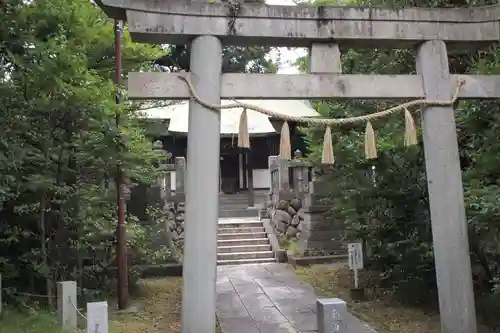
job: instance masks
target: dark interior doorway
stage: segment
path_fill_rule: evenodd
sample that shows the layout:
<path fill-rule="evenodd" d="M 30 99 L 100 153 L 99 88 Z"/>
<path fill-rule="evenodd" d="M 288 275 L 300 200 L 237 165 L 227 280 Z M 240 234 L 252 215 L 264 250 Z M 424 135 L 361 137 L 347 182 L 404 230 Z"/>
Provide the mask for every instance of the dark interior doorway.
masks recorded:
<path fill-rule="evenodd" d="M 222 192 L 229 194 L 234 193 L 238 193 L 240 189 L 239 178 L 239 157 L 237 149 L 233 149 L 229 150 L 221 151 L 220 169 L 221 187 Z"/>

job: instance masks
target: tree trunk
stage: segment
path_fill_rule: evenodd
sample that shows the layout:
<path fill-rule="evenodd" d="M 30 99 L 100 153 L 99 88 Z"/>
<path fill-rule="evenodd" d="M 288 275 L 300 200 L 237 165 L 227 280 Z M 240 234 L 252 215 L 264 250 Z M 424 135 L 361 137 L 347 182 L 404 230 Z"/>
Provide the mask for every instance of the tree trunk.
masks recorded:
<path fill-rule="evenodd" d="M 51 270 L 49 267 L 47 250 L 46 227 L 46 214 L 45 216 L 47 202 L 46 191 L 43 191 L 40 202 L 40 217 L 39 221 L 40 235 L 40 242 L 42 257 L 42 261 L 44 268 L 48 270 L 45 275 L 46 283 L 46 289 L 48 300 L 48 304 L 49 308 L 53 309 L 53 286 L 51 276 Z"/>

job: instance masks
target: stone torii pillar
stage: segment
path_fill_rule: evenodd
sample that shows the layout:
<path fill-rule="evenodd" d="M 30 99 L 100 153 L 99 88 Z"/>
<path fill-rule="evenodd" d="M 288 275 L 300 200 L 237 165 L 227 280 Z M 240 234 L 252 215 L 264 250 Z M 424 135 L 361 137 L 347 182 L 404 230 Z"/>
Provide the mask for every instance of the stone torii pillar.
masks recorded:
<path fill-rule="evenodd" d="M 455 121 L 455 113 L 452 105 L 442 107 L 428 107 L 422 110 L 423 137 L 429 200 L 429 206 L 432 223 L 432 230 L 440 312 L 443 332 L 476 332 L 476 317 L 475 313 L 471 266 L 469 255 L 468 231 L 464 205 L 464 198 Z M 427 99 L 451 99 L 451 92 L 447 85 L 450 79 L 448 64 L 447 48 L 443 41 L 434 40 L 422 43 L 417 50 L 417 72 L 422 76 L 424 92 Z"/>
<path fill-rule="evenodd" d="M 182 311 L 181 333 L 208 332 L 214 331 L 216 323 L 215 312 L 216 295 L 217 233 L 219 209 L 220 120 L 220 113 L 206 108 L 191 99 L 189 105 L 188 144 L 187 163 L 185 243 L 184 250 L 183 274 Z M 222 63 L 222 48 L 220 40 L 216 37 L 210 36 L 201 36 L 192 40 L 190 66 L 193 85 L 205 101 L 215 104 L 220 104 L 220 83 Z"/>

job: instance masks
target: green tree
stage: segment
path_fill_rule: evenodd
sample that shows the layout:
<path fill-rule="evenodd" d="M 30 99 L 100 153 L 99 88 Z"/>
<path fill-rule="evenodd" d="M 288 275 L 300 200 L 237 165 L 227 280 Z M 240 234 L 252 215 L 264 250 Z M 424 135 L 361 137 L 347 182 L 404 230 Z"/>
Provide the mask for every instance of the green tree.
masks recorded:
<path fill-rule="evenodd" d="M 322 177 L 332 185 L 330 195 L 324 199 L 332 204 L 331 214 L 333 218 L 346 220 L 346 238 L 351 239 L 363 238 L 370 251 L 369 268 L 381 272 L 383 284 L 391 287 L 400 299 L 413 302 L 436 302 L 436 290 L 431 228 L 428 207 L 428 199 L 422 146 L 408 149 L 403 147 L 403 123 L 401 117 L 392 117 L 382 122 L 373 122 L 377 133 L 378 158 L 374 161 L 365 161 L 362 150 L 364 129 L 360 126 L 345 126 L 334 128 L 333 135 L 336 163 L 331 172 L 326 172 Z M 498 236 L 499 216 L 498 201 L 500 197 L 498 165 L 499 160 L 498 103 L 474 101 L 459 103 L 457 110 L 457 130 L 459 141 L 474 279 L 477 295 L 487 294 L 479 297 L 479 313 L 487 319 L 494 320 L 493 311 L 498 311 L 500 300 L 498 287 L 500 279 L 499 255 L 500 249 Z M 413 52 L 406 50 L 356 50 L 346 51 L 342 56 L 343 71 L 347 73 L 407 74 L 415 73 L 415 58 Z M 450 69 L 451 73 L 496 74 L 500 71 L 499 48 L 455 52 L 450 55 Z M 332 117 L 347 117 L 370 113 L 401 102 L 393 101 L 381 103 L 367 102 L 334 102 L 318 101 L 315 105 L 322 115 Z M 396 1 L 351 1 L 352 4 L 366 4 L 400 8 L 409 6 L 428 7 L 461 7 L 494 4 L 488 1 L 430 1 L 420 2 Z M 303 129 L 307 134 L 310 150 L 309 159 L 314 163 L 320 163 L 322 131 L 315 128 Z M 306 69 L 306 59 L 300 59 L 299 66 Z M 372 166 L 376 167 L 375 184 L 373 180 Z"/>
<path fill-rule="evenodd" d="M 251 47 L 235 46 L 225 46 L 223 49 L 222 72 L 229 73 L 242 73 L 246 72 L 253 73 L 275 73 L 277 69 L 276 64 L 268 57 L 271 47 L 265 47 L 255 46 Z M 184 45 L 172 45 L 167 48 L 167 53 L 158 59 L 155 63 L 166 68 L 172 72 L 183 70 L 189 71 L 190 67 L 190 57 L 189 48 Z"/>
<path fill-rule="evenodd" d="M 73 279 L 86 283 L 98 276 L 97 270 L 84 271 L 82 267 L 90 262 L 102 269 L 114 262 L 114 231 L 116 227 L 116 194 L 104 185 L 115 175 L 117 163 L 122 165 L 127 178 L 146 183 L 154 181 L 158 172 L 153 163 L 159 158 L 145 132 L 138 124 L 131 107 L 115 104 L 115 86 L 111 81 L 114 65 L 113 25 L 99 9 L 86 0 L 45 0 L 30 2 L 8 0 L 1 3 L 0 20 L 0 123 L 4 130 L 0 135 L 0 250 L 0 268 L 6 281 L 5 285 L 33 290 L 45 289 L 50 296 L 53 292 L 54 281 Z M 129 35 L 125 33 L 123 51 L 125 72 L 149 67 L 163 52 L 159 47 L 131 43 Z M 129 246 L 133 249 L 147 231 L 129 215 Z M 115 122 L 117 113 L 122 121 L 117 129 Z"/>

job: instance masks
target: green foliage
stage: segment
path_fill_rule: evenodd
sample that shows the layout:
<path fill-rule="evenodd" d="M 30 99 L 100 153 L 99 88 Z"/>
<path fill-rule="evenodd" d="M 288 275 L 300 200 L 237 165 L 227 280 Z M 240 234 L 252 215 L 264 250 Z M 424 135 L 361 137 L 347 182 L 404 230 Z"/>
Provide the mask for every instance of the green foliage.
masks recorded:
<path fill-rule="evenodd" d="M 277 65 L 268 57 L 271 47 L 253 46 L 248 47 L 244 46 L 225 46 L 222 53 L 223 57 L 222 62 L 222 71 L 226 73 L 242 73 L 246 72 L 253 73 L 275 73 L 277 70 Z M 190 67 L 189 61 L 190 55 L 188 48 L 183 45 L 172 45 L 168 47 L 167 53 L 159 58 L 155 63 L 166 68 L 170 71 L 184 70 L 189 71 Z"/>
<path fill-rule="evenodd" d="M 12 309 L 7 309 L 2 315 L 0 319 L 0 333 L 69 333 L 68 331 L 61 329 L 57 322 L 55 314 L 49 313 L 32 308 L 28 308 L 21 311 L 15 311 Z"/>
<path fill-rule="evenodd" d="M 88 0 L 45 0 L 30 2 L 8 0 L 1 3 L 0 20 L 0 124 L 4 130 L 0 134 L 0 269 L 4 278 L 4 287 L 42 293 L 53 293 L 55 280 L 76 279 L 81 287 L 85 282 L 94 287 L 104 287 L 103 275 L 115 264 L 116 194 L 113 183 L 119 167 L 132 183 L 152 184 L 161 171 L 155 165 L 162 157 L 156 152 L 130 107 L 115 103 L 116 88 L 111 80 L 114 69 L 113 23 Z M 129 34 L 125 31 L 123 45 L 124 72 L 149 67 L 164 51 L 159 47 L 131 43 Z M 165 249 L 145 251 L 152 231 L 130 214 L 127 219 L 129 246 L 133 249 L 140 249 L 132 260 L 144 260 L 144 256 L 159 259 L 170 256 Z M 118 116 L 121 123 L 115 124 Z"/>
<path fill-rule="evenodd" d="M 322 178 L 332 186 L 329 194 L 324 200 L 332 205 L 331 217 L 346 221 L 346 239 L 363 239 L 369 256 L 368 264 L 370 269 L 381 272 L 382 284 L 393 289 L 395 296 L 404 301 L 416 303 L 434 303 L 437 299 L 433 254 L 432 233 L 428 207 L 428 197 L 422 146 L 409 149 L 403 147 L 403 117 L 394 116 L 388 119 L 374 123 L 377 136 L 378 157 L 374 162 L 364 160 L 363 147 L 364 126 L 341 126 L 333 129 L 333 137 L 336 165 L 328 170 L 323 170 Z M 499 203 L 500 197 L 499 145 L 500 120 L 498 103 L 479 101 L 459 103 L 457 111 L 457 130 L 460 149 L 459 153 L 462 168 L 474 283 L 478 297 L 478 310 L 490 324 L 498 324 L 493 311 L 485 312 L 487 308 L 498 309 L 500 272 L 500 241 L 499 237 L 500 213 Z M 415 72 L 415 55 L 409 50 L 349 50 L 342 55 L 343 71 L 347 73 L 409 74 Z M 450 69 L 452 73 L 496 74 L 500 72 L 500 48 L 492 48 L 485 50 L 474 50 L 450 55 Z M 315 104 L 317 111 L 327 117 L 347 117 L 370 113 L 400 103 L 400 101 L 379 102 L 363 101 L 342 102 L 320 101 Z M 469 2 L 430 1 L 424 2 L 392 1 L 351 1 L 352 4 L 363 4 L 393 7 L 417 6 L 424 7 L 456 7 L 494 3 L 481 1 Z M 310 151 L 309 160 L 318 165 L 320 160 L 323 129 L 309 128 L 303 130 L 307 135 Z M 304 71 L 307 66 L 306 59 L 300 59 L 298 64 Z"/>

